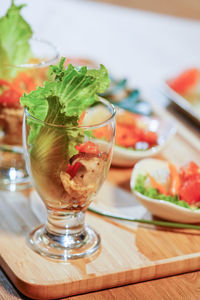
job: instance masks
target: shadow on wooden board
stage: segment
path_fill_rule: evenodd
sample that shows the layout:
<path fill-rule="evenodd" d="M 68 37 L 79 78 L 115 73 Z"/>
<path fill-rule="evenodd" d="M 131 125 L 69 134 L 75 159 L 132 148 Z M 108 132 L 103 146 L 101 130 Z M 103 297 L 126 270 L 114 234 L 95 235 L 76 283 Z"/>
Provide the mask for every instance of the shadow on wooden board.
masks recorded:
<path fill-rule="evenodd" d="M 197 19 L 200 20 L 200 0 L 175 0 L 171 1 L 167 0 L 92 0 L 95 1 L 109 3 L 117 5 L 144 10 L 159 13 L 176 16 L 180 17 L 185 18 Z"/>

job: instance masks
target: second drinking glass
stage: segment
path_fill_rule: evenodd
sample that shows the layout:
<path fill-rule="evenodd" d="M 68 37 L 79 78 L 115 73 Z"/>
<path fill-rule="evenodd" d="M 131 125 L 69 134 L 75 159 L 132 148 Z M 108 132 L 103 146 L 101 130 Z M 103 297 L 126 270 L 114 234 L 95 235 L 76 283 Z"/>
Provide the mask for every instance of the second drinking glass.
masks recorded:
<path fill-rule="evenodd" d="M 30 185 L 29 178 L 27 173 L 23 156 L 22 139 L 22 131 L 23 107 L 21 107 L 19 100 L 23 93 L 28 93 L 35 89 L 38 86 L 42 86 L 44 81 L 48 76 L 47 70 L 49 65 L 54 63 L 58 60 L 59 56 L 57 49 L 49 42 L 37 39 L 31 39 L 30 42 L 32 57 L 27 64 L 16 66 L 5 66 L 3 71 L 2 69 L 0 74 L 4 74 L 5 78 L 0 78 L 0 158 L 0 189 L 4 189 L 13 191 L 26 188 Z"/>

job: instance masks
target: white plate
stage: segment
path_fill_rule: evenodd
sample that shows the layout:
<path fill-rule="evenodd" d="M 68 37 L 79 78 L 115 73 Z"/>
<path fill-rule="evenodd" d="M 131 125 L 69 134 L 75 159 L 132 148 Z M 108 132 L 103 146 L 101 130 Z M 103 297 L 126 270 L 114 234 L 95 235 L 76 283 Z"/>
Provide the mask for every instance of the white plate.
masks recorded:
<path fill-rule="evenodd" d="M 153 117 L 145 117 L 141 116 L 142 123 L 143 122 L 144 122 L 149 130 L 154 131 L 158 134 L 158 145 L 151 148 L 147 150 L 143 150 L 141 151 L 128 149 L 114 145 L 114 150 L 112 162 L 113 165 L 127 167 L 133 166 L 138 160 L 145 158 L 154 156 L 161 152 L 167 145 L 175 134 L 176 132 L 176 128 L 175 124 L 170 121 L 166 121 L 159 119 L 161 118 Z"/>
<path fill-rule="evenodd" d="M 144 175 L 148 172 L 157 172 L 160 174 L 169 172 L 168 165 L 166 161 L 155 159 L 144 159 L 137 163 L 134 168 L 132 172 L 130 184 L 131 185 L 131 189 L 134 195 L 152 214 L 164 219 L 171 221 L 187 223 L 196 223 L 200 222 L 200 210 L 191 210 L 163 200 L 152 199 L 134 190 L 135 183 L 137 178 L 140 173 Z"/>

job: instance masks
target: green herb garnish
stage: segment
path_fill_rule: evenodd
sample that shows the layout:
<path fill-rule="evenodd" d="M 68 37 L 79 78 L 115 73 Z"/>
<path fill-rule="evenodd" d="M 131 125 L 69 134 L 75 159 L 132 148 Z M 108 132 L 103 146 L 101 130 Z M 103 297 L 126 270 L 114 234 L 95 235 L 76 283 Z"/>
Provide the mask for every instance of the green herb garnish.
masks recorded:
<path fill-rule="evenodd" d="M 178 195 L 173 196 L 169 196 L 162 194 L 157 191 L 157 189 L 153 188 L 152 187 L 148 188 L 145 186 L 145 182 L 147 178 L 147 176 L 146 175 L 142 175 L 140 174 L 137 178 L 136 183 L 134 187 L 134 190 L 150 198 L 160 200 L 164 200 L 180 206 L 194 210 L 186 201 L 182 200 L 180 200 Z"/>
<path fill-rule="evenodd" d="M 29 40 L 32 36 L 32 30 L 28 23 L 24 20 L 20 13 L 21 10 L 24 5 L 17 6 L 14 4 L 14 0 L 12 0 L 11 5 L 6 14 L 6 15 L 0 18 L 0 78 L 4 78 L 4 79 L 16 76 L 17 69 L 13 68 L 9 68 L 9 66 L 15 66 L 26 63 L 30 59 L 31 55 L 31 50 Z"/>
<path fill-rule="evenodd" d="M 131 222 L 146 224 L 164 227 L 173 228 L 192 229 L 196 230 L 200 230 L 200 226 L 192 224 L 188 224 L 182 223 L 173 222 L 158 220 L 153 220 L 139 219 L 133 218 L 129 216 L 125 216 L 116 214 L 108 211 L 102 210 L 97 208 L 89 207 L 88 210 L 92 212 L 100 215 L 106 217 L 112 218 L 118 220 L 130 221 Z"/>

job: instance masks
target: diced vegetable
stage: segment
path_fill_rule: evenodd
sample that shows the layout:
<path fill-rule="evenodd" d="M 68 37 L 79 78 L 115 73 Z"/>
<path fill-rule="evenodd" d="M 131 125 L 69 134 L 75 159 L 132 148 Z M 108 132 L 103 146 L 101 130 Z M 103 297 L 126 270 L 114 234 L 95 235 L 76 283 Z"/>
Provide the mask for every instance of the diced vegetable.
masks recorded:
<path fill-rule="evenodd" d="M 193 204 L 200 202 L 200 169 L 198 165 L 197 164 L 193 162 L 188 162 L 190 163 L 184 166 L 180 169 L 181 183 L 181 185 L 179 191 L 179 196 L 182 200 L 183 199 L 189 203 L 190 205 Z"/>
<path fill-rule="evenodd" d="M 9 107 L 13 107 L 14 104 L 19 103 L 20 94 L 18 94 L 15 90 L 11 89 L 7 89 L 9 90 L 5 90 L 0 96 L 0 104 L 2 104 L 2 106 Z"/>
<path fill-rule="evenodd" d="M 117 120 L 116 131 L 116 136 L 115 141 L 118 146 L 120 146 L 128 148 L 134 148 L 137 142 L 144 142 L 148 143 L 149 148 L 153 146 L 157 145 L 157 140 L 158 138 L 156 132 L 149 131 L 148 129 L 144 128 L 140 128 L 136 121 L 135 122 L 134 120 L 132 124 L 127 124 L 125 120 L 125 122 L 118 122 Z"/>
<path fill-rule="evenodd" d="M 12 107 L 17 103 L 19 103 L 19 99 L 22 94 L 13 84 L 5 80 L 1 79 L 0 80 L 0 85 L 2 89 L 2 91 L 0 95 L 0 104 L 6 107 Z"/>
<path fill-rule="evenodd" d="M 89 153 L 98 155 L 100 153 L 99 148 L 97 144 L 93 143 L 90 141 L 86 142 L 88 143 L 78 145 L 75 147 L 79 152 L 80 153 Z"/>
<path fill-rule="evenodd" d="M 15 79 L 13 81 L 13 86 L 14 86 L 18 89 L 23 92 L 27 92 L 27 93 L 31 92 L 31 91 L 36 89 L 36 85 L 34 79 L 24 72 L 20 73 L 19 73 Z"/>
<path fill-rule="evenodd" d="M 169 194 L 173 195 L 177 195 L 179 190 L 180 184 L 180 179 L 179 174 L 175 166 L 175 165 L 170 162 L 168 164 L 170 171 L 170 179 L 171 181 Z"/>
<path fill-rule="evenodd" d="M 77 162 L 73 165 L 68 164 L 67 167 L 67 173 L 71 176 L 69 177 L 74 178 L 76 175 L 78 171 L 82 165 L 80 162 Z"/>
<path fill-rule="evenodd" d="M 193 69 L 189 69 L 180 74 L 179 76 L 173 79 L 169 80 L 167 82 L 170 87 L 175 91 L 180 94 L 182 94 L 188 91 L 192 88 L 196 86 L 199 80 L 199 78 L 200 74 L 198 69 L 194 68 Z"/>
<path fill-rule="evenodd" d="M 33 78 L 31 78 L 28 74 L 24 73 L 19 73 L 16 78 L 12 81 L 10 82 L 3 79 L 0 79 L 0 86 L 2 87 L 2 91 L 0 95 L 0 104 L 3 106 L 8 107 L 12 107 L 19 106 L 19 100 L 25 91 L 26 92 L 28 93 L 36 88 L 36 86 Z"/>
<path fill-rule="evenodd" d="M 86 113 L 86 111 L 83 111 L 80 117 L 79 121 L 79 125 L 81 125 Z"/>
<path fill-rule="evenodd" d="M 196 176 L 196 178 L 190 178 L 183 182 L 179 190 L 179 195 L 180 199 L 184 199 L 189 205 L 191 205 L 195 204 L 200 203 L 200 176 Z"/>
<path fill-rule="evenodd" d="M 198 165 L 192 161 L 190 162 L 189 163 L 185 165 L 180 168 L 180 176 L 183 182 L 184 179 L 185 180 L 190 177 L 194 175 L 195 174 L 200 174 L 200 169 Z"/>
<path fill-rule="evenodd" d="M 168 193 L 166 189 L 162 184 L 157 181 L 156 180 L 155 178 L 148 173 L 147 174 L 150 179 L 151 184 L 153 188 L 154 188 L 160 193 L 166 195 L 168 195 Z"/>

